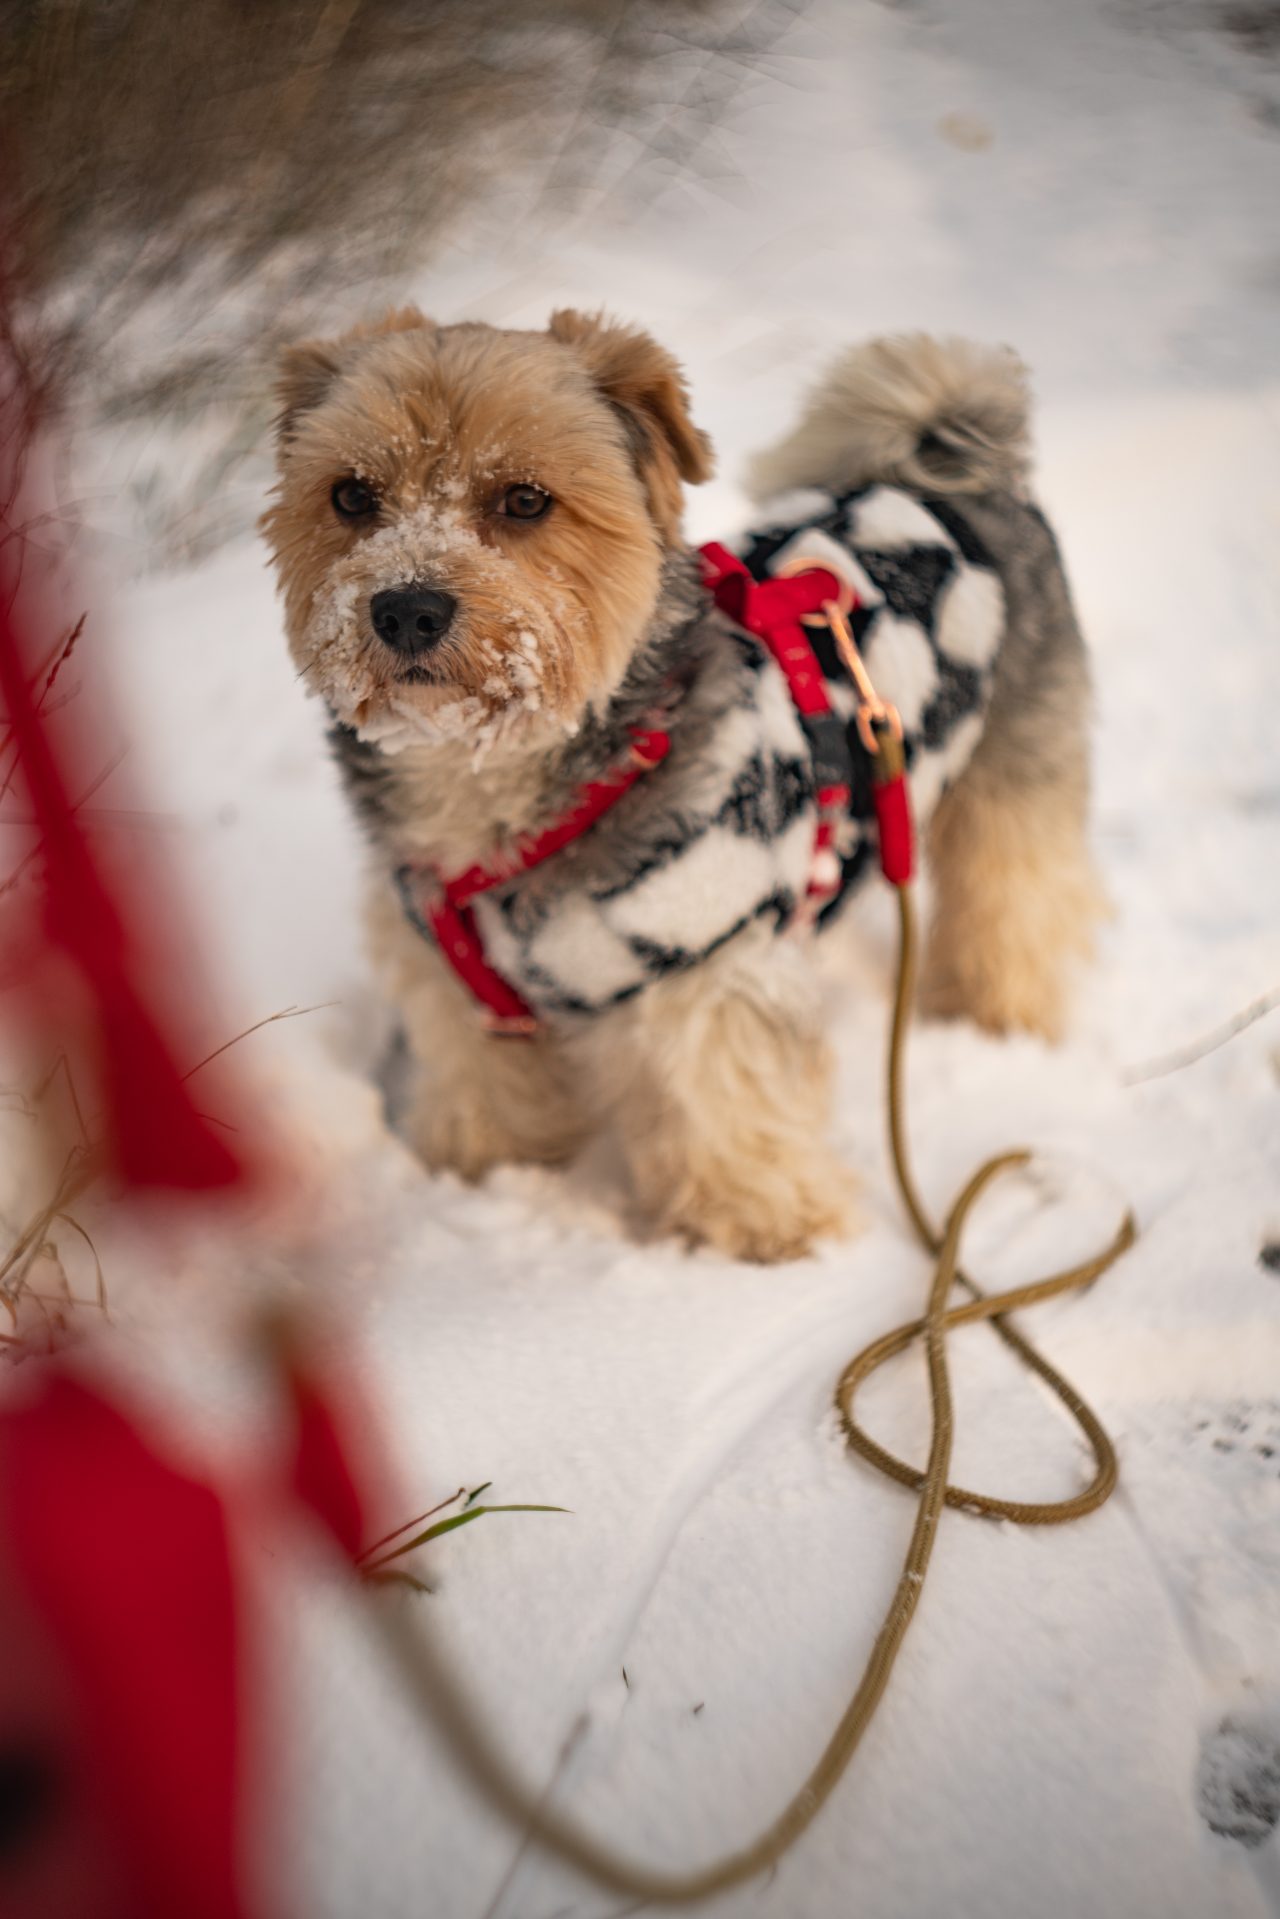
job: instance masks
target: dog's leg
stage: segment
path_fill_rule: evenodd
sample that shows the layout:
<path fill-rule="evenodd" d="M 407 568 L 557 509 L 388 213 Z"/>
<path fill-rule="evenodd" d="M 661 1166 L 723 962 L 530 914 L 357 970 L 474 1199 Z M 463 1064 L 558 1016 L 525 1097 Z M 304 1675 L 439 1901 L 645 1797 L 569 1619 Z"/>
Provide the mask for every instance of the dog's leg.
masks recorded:
<path fill-rule="evenodd" d="M 829 1143 L 831 1061 L 821 1028 L 815 984 L 799 951 L 763 929 L 744 935 L 696 970 L 653 984 L 630 1005 L 602 1018 L 579 1041 L 598 1096 L 616 1120 L 640 1205 L 657 1226 L 745 1259 L 768 1262 L 800 1257 L 821 1237 L 847 1232 L 852 1225 L 851 1176 L 835 1159 Z"/>
<path fill-rule="evenodd" d="M 927 853 L 936 892 L 921 988 L 921 1008 L 926 1014 L 941 1017 L 968 1016 L 990 1031 L 1029 1030 L 1056 1041 L 1062 1034 L 1072 972 L 1091 954 L 1095 924 L 1102 910 L 1102 894 L 1085 842 L 1083 789 L 1066 778 L 1017 786 L 1001 779 L 997 768 L 974 764 L 942 800 L 927 833 Z"/>
<path fill-rule="evenodd" d="M 1056 1040 L 1062 1032 L 1072 974 L 1092 950 L 1095 927 L 1108 910 L 1087 844 L 1089 691 L 1085 655 L 1052 537 L 1040 517 L 1015 501 L 966 502 L 964 512 L 1000 560 L 1009 616 L 988 723 L 971 763 L 938 805 L 925 842 L 936 898 L 921 988 L 921 1008 L 934 1016 L 969 1016 L 990 1030 L 1026 1029 Z"/>
<path fill-rule="evenodd" d="M 414 1065 L 414 1084 L 404 1127 L 410 1142 L 428 1168 L 455 1170 L 467 1179 L 478 1179 L 496 1164 L 517 1161 L 559 1165 L 573 1156 L 583 1138 L 585 1118 L 571 1091 L 566 1063 L 554 1041 L 548 1037 L 508 1038 L 486 1033 L 473 1000 L 428 943 L 408 924 L 397 900 L 380 888 L 369 913 L 373 949 L 399 1007 Z"/>

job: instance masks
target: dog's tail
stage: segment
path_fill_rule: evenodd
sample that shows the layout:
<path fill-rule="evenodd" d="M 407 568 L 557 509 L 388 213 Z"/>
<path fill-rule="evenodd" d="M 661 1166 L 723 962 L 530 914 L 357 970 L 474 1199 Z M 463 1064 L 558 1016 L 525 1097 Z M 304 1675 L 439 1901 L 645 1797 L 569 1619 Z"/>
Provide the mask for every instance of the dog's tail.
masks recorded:
<path fill-rule="evenodd" d="M 748 468 L 748 488 L 757 500 L 798 486 L 844 489 L 871 483 L 900 484 L 933 495 L 1025 490 L 1029 456 L 1027 369 L 1011 350 L 919 334 L 878 338 L 842 353 L 811 393 L 799 425 L 777 445 L 755 456 Z"/>

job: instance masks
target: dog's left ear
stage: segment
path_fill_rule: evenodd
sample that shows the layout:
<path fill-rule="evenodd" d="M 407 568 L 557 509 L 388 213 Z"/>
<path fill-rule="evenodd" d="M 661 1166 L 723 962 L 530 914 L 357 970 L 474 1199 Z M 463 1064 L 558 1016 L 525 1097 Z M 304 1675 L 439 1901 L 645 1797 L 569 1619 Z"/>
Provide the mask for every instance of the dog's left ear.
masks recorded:
<path fill-rule="evenodd" d="M 578 352 L 599 390 L 622 418 L 647 495 L 651 514 L 668 544 L 678 539 L 682 515 L 681 482 L 699 483 L 710 478 L 715 466 L 711 442 L 690 420 L 686 383 L 676 360 L 647 333 L 608 320 L 603 314 L 589 315 L 568 308 L 552 314 L 548 330 L 552 337 Z"/>

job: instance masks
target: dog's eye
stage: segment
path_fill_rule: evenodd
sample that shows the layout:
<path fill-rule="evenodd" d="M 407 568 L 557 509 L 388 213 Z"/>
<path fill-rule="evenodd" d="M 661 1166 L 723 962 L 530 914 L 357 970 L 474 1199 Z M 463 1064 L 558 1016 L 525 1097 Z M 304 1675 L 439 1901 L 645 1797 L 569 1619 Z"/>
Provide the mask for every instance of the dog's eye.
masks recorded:
<path fill-rule="evenodd" d="M 338 481 L 331 490 L 331 500 L 334 508 L 340 517 L 346 520 L 355 520 L 367 517 L 377 510 L 377 499 L 371 487 L 353 476 Z"/>
<path fill-rule="evenodd" d="M 538 486 L 526 483 L 511 486 L 503 496 L 498 509 L 504 516 L 525 521 L 537 520 L 545 516 L 553 504 L 551 495 Z"/>

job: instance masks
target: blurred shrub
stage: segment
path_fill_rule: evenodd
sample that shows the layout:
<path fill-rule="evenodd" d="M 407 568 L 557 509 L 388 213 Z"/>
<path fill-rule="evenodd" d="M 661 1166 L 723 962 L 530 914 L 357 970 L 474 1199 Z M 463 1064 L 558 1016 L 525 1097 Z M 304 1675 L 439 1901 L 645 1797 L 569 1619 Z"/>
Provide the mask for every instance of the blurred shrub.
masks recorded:
<path fill-rule="evenodd" d="M 646 163 L 695 171 L 700 147 L 747 71 L 788 28 L 805 0 L 202 0 L 0 0 L 0 217 L 6 295 L 0 313 L 24 394 L 76 405 L 149 450 L 116 465 L 153 558 L 190 559 L 248 521 L 245 461 L 266 434 L 268 373 L 282 340 L 334 326 L 397 295 L 467 209 L 498 190 L 515 209 L 572 211 L 622 128 L 642 157 L 614 194 L 645 196 Z M 164 455 L 149 429 L 164 415 Z"/>
<path fill-rule="evenodd" d="M 416 265 L 474 195 L 505 169 L 554 173 L 557 190 L 571 189 L 599 156 L 599 138 L 635 110 L 655 69 L 684 54 L 735 59 L 760 35 L 769 6 L 743 11 L 714 0 L 315 0 L 0 0 L 0 116 L 11 153 L 8 252 L 10 281 L 38 297 L 42 364 L 61 378 L 93 364 L 101 402 L 111 411 L 206 395 L 211 383 L 243 391 L 255 383 L 264 351 L 338 290 L 391 279 Z M 145 308 L 151 320 L 134 343 L 127 334 Z"/>

